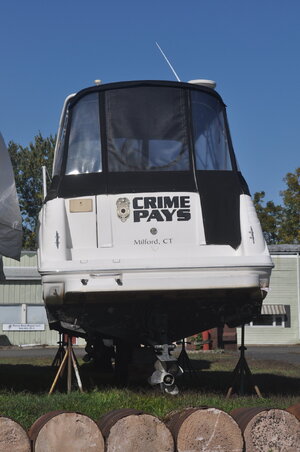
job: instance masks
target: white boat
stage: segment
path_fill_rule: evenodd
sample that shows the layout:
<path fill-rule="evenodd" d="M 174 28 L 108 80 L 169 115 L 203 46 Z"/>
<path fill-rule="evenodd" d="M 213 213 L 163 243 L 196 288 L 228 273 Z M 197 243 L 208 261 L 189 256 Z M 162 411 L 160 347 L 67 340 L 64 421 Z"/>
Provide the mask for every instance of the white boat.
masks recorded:
<path fill-rule="evenodd" d="M 272 263 L 247 185 L 237 165 L 229 131 L 224 103 L 209 81 L 189 82 L 139 81 L 104 84 L 85 89 L 67 98 L 62 113 L 55 152 L 52 184 L 40 214 L 38 261 L 43 285 L 43 294 L 48 313 L 50 327 L 62 332 L 85 337 L 93 349 L 104 339 L 111 339 L 121 344 L 146 344 L 161 349 L 174 341 L 225 323 L 234 326 L 248 321 L 258 313 L 268 288 Z"/>

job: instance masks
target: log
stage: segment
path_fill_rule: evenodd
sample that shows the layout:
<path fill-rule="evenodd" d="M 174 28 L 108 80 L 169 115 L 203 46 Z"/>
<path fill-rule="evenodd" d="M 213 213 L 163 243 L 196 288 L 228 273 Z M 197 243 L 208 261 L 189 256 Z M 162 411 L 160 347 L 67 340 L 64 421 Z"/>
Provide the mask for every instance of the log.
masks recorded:
<path fill-rule="evenodd" d="M 254 407 L 255 408 L 239 408 L 234 410 L 230 413 L 239 425 L 243 433 L 247 452 L 267 452 L 271 451 L 300 452 L 300 423 L 294 415 L 285 410 L 277 409 L 270 409 Z"/>
<path fill-rule="evenodd" d="M 210 452 L 214 451 L 223 452 L 242 452 L 244 443 L 241 431 L 237 424 L 232 417 L 223 411 L 215 408 L 201 407 L 196 408 L 189 408 L 169 414 L 165 421 L 173 435 L 178 452 L 190 452 L 203 451 Z"/>
<path fill-rule="evenodd" d="M 288 412 L 292 414 L 300 421 L 300 403 L 293 405 L 288 408 L 287 409 Z"/>
<path fill-rule="evenodd" d="M 106 452 L 174 452 L 174 442 L 170 432 L 163 422 L 154 416 L 146 414 L 141 411 L 130 409 L 121 409 L 112 411 L 108 413 L 99 419 L 98 425 L 105 439 L 106 443 Z"/>
<path fill-rule="evenodd" d="M 26 432 L 21 425 L 12 419 L 8 417 L 0 416 L 0 452 L 6 452 L 10 451 L 17 452 L 31 452 L 30 440 Z"/>
<path fill-rule="evenodd" d="M 34 452 L 87 452 L 104 452 L 105 448 L 103 436 L 96 423 L 89 417 L 80 413 L 63 411 L 54 411 L 45 414 L 35 421 L 29 431 L 29 436 L 32 442 Z"/>

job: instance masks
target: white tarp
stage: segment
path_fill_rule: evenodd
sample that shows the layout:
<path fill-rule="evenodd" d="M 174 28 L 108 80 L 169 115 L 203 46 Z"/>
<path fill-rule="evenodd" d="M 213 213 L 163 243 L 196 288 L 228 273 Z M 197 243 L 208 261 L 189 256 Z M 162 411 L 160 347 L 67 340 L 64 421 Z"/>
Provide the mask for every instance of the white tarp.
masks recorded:
<path fill-rule="evenodd" d="M 11 258 L 19 260 L 21 251 L 22 241 L 22 220 L 20 212 L 16 190 L 13 170 L 8 151 L 1 133 L 0 134 L 0 254 Z"/>
<path fill-rule="evenodd" d="M 5 281 L 5 276 L 3 270 L 3 265 L 2 256 L 0 256 L 0 282 L 3 281 Z"/>

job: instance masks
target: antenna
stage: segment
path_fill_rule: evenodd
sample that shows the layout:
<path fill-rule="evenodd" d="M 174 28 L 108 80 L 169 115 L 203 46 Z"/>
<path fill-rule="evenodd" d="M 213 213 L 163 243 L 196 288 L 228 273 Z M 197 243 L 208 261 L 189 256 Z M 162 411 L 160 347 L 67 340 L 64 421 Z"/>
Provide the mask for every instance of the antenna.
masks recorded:
<path fill-rule="evenodd" d="M 173 67 L 165 54 L 158 43 L 156 42 L 155 42 L 158 48 L 166 61 L 176 78 L 179 83 L 181 81 Z"/>
<path fill-rule="evenodd" d="M 46 173 L 47 169 L 46 171 L 46 166 L 43 165 L 42 168 L 42 172 L 43 188 L 43 198 L 45 199 L 47 195 L 47 180 Z"/>

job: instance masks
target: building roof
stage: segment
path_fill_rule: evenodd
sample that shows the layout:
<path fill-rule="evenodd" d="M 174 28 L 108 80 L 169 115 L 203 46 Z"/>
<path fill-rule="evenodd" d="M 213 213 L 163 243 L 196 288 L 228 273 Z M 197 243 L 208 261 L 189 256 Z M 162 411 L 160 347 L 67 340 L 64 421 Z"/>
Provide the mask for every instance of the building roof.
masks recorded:
<path fill-rule="evenodd" d="M 300 244 L 278 244 L 274 245 L 268 245 L 268 248 L 271 255 L 274 254 L 296 254 L 300 253 Z"/>
<path fill-rule="evenodd" d="M 23 266 L 19 267 L 8 267 L 4 266 L 4 272 L 6 280 L 41 280 L 41 277 L 37 270 L 37 268 L 32 266 L 28 267 Z"/>
<path fill-rule="evenodd" d="M 6 281 L 12 280 L 19 281 L 25 280 L 30 281 L 40 281 L 41 277 L 37 269 L 37 255 L 36 251 L 30 251 L 24 250 L 21 254 L 21 258 L 19 262 L 10 258 L 4 257 L 3 260 L 3 269 Z"/>

